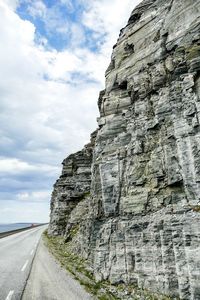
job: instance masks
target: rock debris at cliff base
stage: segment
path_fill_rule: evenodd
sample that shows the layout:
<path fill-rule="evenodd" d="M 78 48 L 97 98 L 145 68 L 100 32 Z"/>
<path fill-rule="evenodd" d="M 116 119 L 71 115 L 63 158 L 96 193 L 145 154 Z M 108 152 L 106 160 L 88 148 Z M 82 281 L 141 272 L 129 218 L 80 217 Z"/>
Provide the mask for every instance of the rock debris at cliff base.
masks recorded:
<path fill-rule="evenodd" d="M 62 235 L 64 240 L 70 243 L 71 251 L 86 259 L 94 274 L 96 280 L 107 280 L 114 284 L 124 283 L 146 288 L 152 291 L 158 291 L 169 296 L 189 300 L 200 300 L 200 124 L 200 0 L 145 0 L 133 11 L 126 27 L 121 30 L 117 43 L 113 48 L 111 62 L 106 72 L 106 89 L 100 92 L 98 103 L 100 115 L 98 122 L 99 128 L 92 136 L 91 144 L 79 152 L 68 157 L 64 162 L 63 173 L 55 185 L 51 202 L 51 219 L 49 230 L 50 235 Z"/>

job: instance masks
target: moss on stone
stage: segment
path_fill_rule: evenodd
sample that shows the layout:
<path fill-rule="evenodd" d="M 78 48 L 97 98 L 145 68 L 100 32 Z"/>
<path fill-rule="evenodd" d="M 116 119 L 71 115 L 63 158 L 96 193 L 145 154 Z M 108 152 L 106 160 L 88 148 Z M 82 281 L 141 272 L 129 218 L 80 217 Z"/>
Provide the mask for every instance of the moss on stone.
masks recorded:
<path fill-rule="evenodd" d="M 80 226 L 76 226 L 78 227 L 75 227 L 67 237 L 65 241 L 67 243 L 71 241 L 72 241 L 73 238 L 76 234 L 80 228 Z"/>
<path fill-rule="evenodd" d="M 185 51 L 185 47 L 183 46 L 181 46 L 177 48 L 176 51 L 176 55 L 180 56 L 178 55 L 184 55 Z"/>
<path fill-rule="evenodd" d="M 86 193 L 88 194 L 85 194 L 83 198 L 81 199 L 79 203 L 86 201 L 90 196 L 90 193 Z"/>
<path fill-rule="evenodd" d="M 191 60 L 200 56 L 200 46 L 195 46 L 187 48 L 186 52 L 187 54 L 187 60 Z"/>
<path fill-rule="evenodd" d="M 60 217 L 57 222 L 58 224 L 61 223 L 66 222 L 66 221 L 69 216 L 69 215 L 61 217 Z"/>

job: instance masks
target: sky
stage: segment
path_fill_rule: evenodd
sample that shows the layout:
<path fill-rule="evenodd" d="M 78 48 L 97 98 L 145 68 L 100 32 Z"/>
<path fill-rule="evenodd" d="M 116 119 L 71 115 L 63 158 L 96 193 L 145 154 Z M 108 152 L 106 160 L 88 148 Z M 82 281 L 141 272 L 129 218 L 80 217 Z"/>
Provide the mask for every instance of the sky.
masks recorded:
<path fill-rule="evenodd" d="M 81 150 L 90 139 L 90 135 L 97 127 L 96 119 L 98 115 L 97 102 L 99 91 L 105 88 L 105 71 L 109 63 L 113 45 L 116 43 L 121 28 L 125 26 L 134 7 L 141 1 L 138 0 L 0 0 L 0 141 L 0 223 L 29 222 L 48 222 L 50 210 L 49 206 L 54 183 L 60 175 L 63 159 L 72 153 Z"/>

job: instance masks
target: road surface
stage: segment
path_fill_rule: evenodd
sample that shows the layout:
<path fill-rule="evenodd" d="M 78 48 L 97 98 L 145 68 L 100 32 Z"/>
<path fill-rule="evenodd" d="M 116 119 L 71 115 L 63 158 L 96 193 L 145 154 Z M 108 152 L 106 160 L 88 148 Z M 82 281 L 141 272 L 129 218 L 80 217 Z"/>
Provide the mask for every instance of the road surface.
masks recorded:
<path fill-rule="evenodd" d="M 40 227 L 34 228 L 27 231 L 22 232 L 14 234 L 10 236 L 0 239 L 0 300 L 20 300 L 28 277 L 37 246 L 40 239 L 42 232 L 48 227 L 45 225 Z"/>
<path fill-rule="evenodd" d="M 61 267 L 59 262 L 49 253 L 48 248 L 44 244 L 43 240 L 41 239 L 38 247 L 36 253 L 29 278 L 23 295 L 22 300 L 89 300 L 96 299 L 88 294 L 79 283 L 79 282 L 73 279 L 70 273 L 69 273 Z"/>

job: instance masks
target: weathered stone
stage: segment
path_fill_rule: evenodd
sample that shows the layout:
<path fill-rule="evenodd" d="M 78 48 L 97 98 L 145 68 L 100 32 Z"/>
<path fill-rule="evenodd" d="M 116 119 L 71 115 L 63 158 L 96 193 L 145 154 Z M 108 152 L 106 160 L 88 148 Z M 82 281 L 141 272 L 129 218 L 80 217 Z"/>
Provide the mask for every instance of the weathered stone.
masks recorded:
<path fill-rule="evenodd" d="M 64 164 L 63 174 L 57 182 L 52 196 L 51 219 L 49 230 L 50 234 L 63 234 L 66 240 L 71 240 L 71 251 L 87 260 L 97 280 L 108 280 L 112 283 L 124 283 L 141 287 L 157 292 L 187 300 L 200 300 L 200 134 L 200 34 L 200 0 L 185 1 L 179 0 L 145 0 L 133 11 L 126 27 L 122 29 L 116 45 L 114 46 L 110 65 L 106 72 L 106 89 L 100 93 L 98 104 L 100 113 L 98 120 L 99 127 L 95 143 L 89 147 L 90 156 L 86 159 L 82 152 L 67 159 Z M 61 227 L 58 220 L 66 215 L 66 210 L 68 215 Z M 92 173 L 90 171 L 92 151 L 93 151 Z M 90 193 L 90 198 L 85 199 L 86 193 Z M 78 167 L 74 173 L 74 164 Z"/>
<path fill-rule="evenodd" d="M 75 221 L 71 221 L 71 215 L 79 203 L 83 201 L 87 198 L 90 193 L 91 175 L 92 152 L 93 150 L 95 137 L 97 136 L 95 131 L 91 136 L 91 142 L 85 146 L 83 150 L 76 153 L 72 154 L 66 158 L 63 162 L 63 167 L 62 174 L 55 184 L 51 200 L 51 207 L 50 222 L 48 230 L 48 233 L 52 235 L 66 235 L 66 226 L 71 222 L 70 228 L 74 229 L 74 224 L 78 223 Z M 83 212 L 85 212 L 85 208 L 84 206 Z"/>

